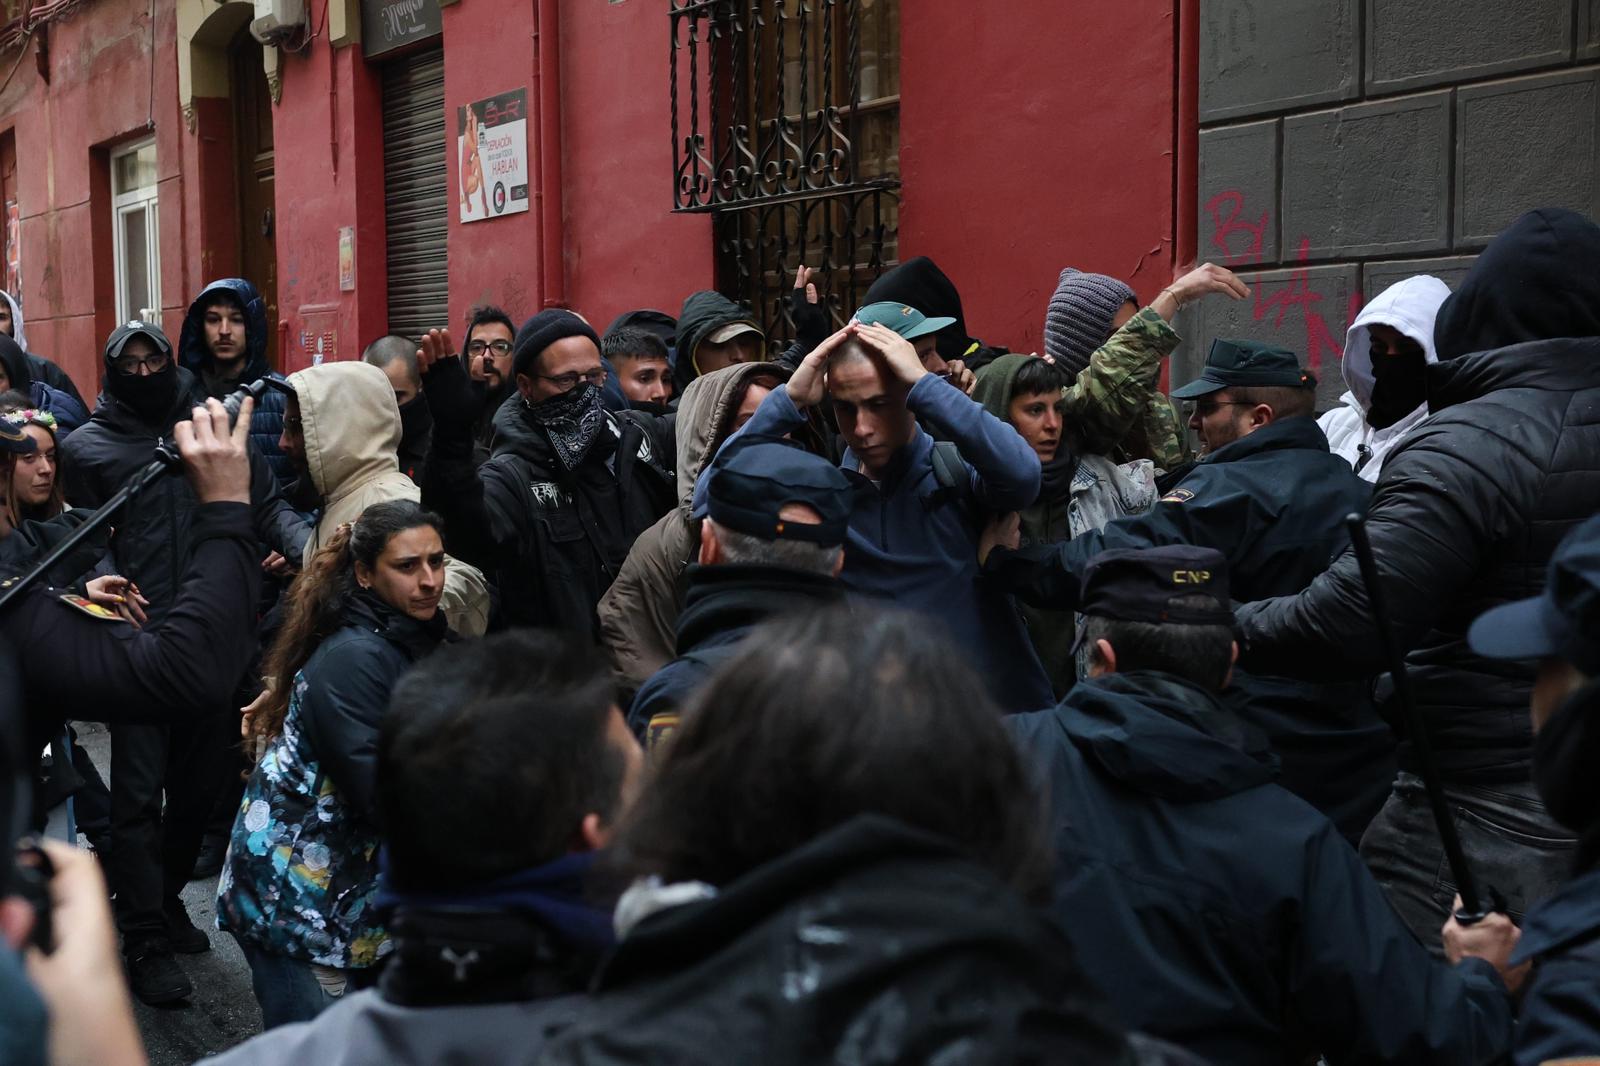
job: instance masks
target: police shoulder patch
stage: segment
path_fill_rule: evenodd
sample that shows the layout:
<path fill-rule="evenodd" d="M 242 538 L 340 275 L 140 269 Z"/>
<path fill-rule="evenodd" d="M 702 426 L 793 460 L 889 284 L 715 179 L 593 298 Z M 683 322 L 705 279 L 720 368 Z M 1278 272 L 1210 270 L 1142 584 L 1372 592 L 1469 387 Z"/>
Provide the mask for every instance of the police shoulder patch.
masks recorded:
<path fill-rule="evenodd" d="M 1160 502 L 1173 503 L 1184 503 L 1190 501 L 1195 497 L 1195 493 L 1190 490 L 1182 488 L 1177 488 L 1162 497 Z"/>

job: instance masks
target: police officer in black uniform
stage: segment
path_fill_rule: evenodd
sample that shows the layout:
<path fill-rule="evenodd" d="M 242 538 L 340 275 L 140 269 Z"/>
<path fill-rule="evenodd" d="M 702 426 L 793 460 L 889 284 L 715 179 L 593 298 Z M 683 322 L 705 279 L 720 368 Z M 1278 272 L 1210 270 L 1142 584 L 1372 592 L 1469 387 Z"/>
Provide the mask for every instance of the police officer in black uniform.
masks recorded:
<path fill-rule="evenodd" d="M 1069 541 L 1019 549 L 1005 521 L 993 525 L 981 548 L 996 543 L 985 559 L 984 574 L 1035 606 L 1073 610 L 1077 605 L 1080 578 L 1089 560 L 1104 550 L 1184 544 L 1215 548 L 1227 558 L 1235 598 L 1243 602 L 1296 592 L 1306 587 L 1347 545 L 1344 516 L 1365 511 L 1371 488 L 1330 450 L 1314 418 L 1316 380 L 1289 350 L 1245 340 L 1214 340 L 1201 378 L 1172 392 L 1173 398 L 1195 402 L 1188 426 L 1200 437 L 1204 455 L 1144 514 L 1124 517 Z M 1323 811 L 1354 842 L 1383 802 L 1394 766 L 1392 733 L 1374 711 L 1364 682 L 1331 685 L 1239 674 L 1228 697 L 1238 712 L 1268 734 L 1283 764 L 1283 784 Z"/>
<path fill-rule="evenodd" d="M 1237 653 L 1225 560 L 1212 548 L 1172 546 L 1106 552 L 1088 561 L 1078 606 L 1086 619 L 1078 637 L 1088 654 L 1089 674 L 1053 710 L 1012 716 L 1004 723 L 1048 795 L 1055 859 L 1051 906 L 1122 1025 L 1178 1044 L 1209 1062 L 1242 1066 L 1310 1062 L 1322 1053 L 1330 1063 L 1464 1064 L 1492 1062 L 1510 1043 L 1514 1009 L 1501 969 L 1516 932 L 1503 914 L 1483 921 L 1480 943 L 1465 948 L 1456 967 L 1432 959 L 1399 918 L 1359 857 L 1324 817 L 1274 783 L 1275 761 L 1263 738 L 1218 697 Z"/>

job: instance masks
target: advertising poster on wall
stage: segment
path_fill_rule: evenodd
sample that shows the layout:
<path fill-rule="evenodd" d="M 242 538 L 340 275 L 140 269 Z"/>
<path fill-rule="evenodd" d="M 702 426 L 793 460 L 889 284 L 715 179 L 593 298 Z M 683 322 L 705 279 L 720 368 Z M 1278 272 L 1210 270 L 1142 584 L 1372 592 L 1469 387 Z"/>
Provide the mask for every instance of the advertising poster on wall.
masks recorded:
<path fill-rule="evenodd" d="M 458 200 L 461 223 L 474 222 L 529 210 L 529 170 L 527 150 L 527 91 L 523 88 L 458 107 Z"/>

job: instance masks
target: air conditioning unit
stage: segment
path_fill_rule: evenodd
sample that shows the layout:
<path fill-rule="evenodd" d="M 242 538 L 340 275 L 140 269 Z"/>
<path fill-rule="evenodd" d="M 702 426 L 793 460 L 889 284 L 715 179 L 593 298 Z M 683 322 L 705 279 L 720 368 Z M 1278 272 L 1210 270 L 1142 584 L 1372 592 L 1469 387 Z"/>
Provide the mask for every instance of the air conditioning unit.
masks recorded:
<path fill-rule="evenodd" d="M 300 34 L 305 27 L 307 14 L 304 0 L 254 0 L 255 17 L 249 27 L 252 37 L 263 45 L 278 45 Z"/>

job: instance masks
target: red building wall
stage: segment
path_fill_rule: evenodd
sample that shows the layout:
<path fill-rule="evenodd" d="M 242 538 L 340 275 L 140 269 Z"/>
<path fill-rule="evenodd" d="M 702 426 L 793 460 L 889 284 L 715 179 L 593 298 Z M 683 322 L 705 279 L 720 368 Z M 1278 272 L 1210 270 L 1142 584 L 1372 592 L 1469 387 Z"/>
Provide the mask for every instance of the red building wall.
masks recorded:
<path fill-rule="evenodd" d="M 712 230 L 708 215 L 673 215 L 673 155 L 670 130 L 669 69 L 669 21 L 665 4 L 647 0 L 626 0 L 620 3 L 563 3 L 562 30 L 568 284 L 568 300 L 601 329 L 622 311 L 651 306 L 676 316 L 686 295 L 714 284 Z"/>
<path fill-rule="evenodd" d="M 381 83 L 378 68 L 362 58 L 359 47 L 329 48 L 325 39 L 314 44 L 305 56 L 285 56 L 281 64 L 282 97 L 274 112 L 276 231 L 279 282 L 280 346 L 287 372 L 310 365 L 317 337 L 333 332 L 334 344 L 325 359 L 357 359 L 363 346 L 387 331 Z M 340 291 L 339 246 L 341 227 L 355 227 L 355 291 Z M 314 16 L 322 5 L 312 4 Z"/>
<path fill-rule="evenodd" d="M 1171 280 L 1173 241 L 1175 0 L 1121 0 L 1113 4 L 1064 3 L 1059 0 L 1011 0 L 1000 10 L 964 0 L 917 0 L 913 17 L 908 3 L 901 24 L 901 258 L 928 254 L 951 276 L 961 293 L 967 324 L 974 336 L 1021 351 L 1040 350 L 1045 309 L 1063 266 L 1122 277 L 1147 301 Z"/>
<path fill-rule="evenodd" d="M 107 156 L 111 146 L 147 135 L 151 118 L 157 139 L 163 319 L 174 340 L 198 247 L 189 237 L 184 213 L 194 191 L 185 184 L 181 159 L 184 128 L 177 104 L 174 19 L 171 5 L 156 5 L 153 31 L 145 0 L 101 0 L 38 32 L 48 43 L 48 83 L 40 76 L 31 44 L 26 55 L 7 52 L 7 67 L 16 62 L 16 72 L 0 99 L 0 128 L 14 131 L 18 159 L 17 182 L 21 222 L 21 299 L 30 348 L 66 367 L 88 399 L 98 393 L 101 343 L 115 325 Z"/>

